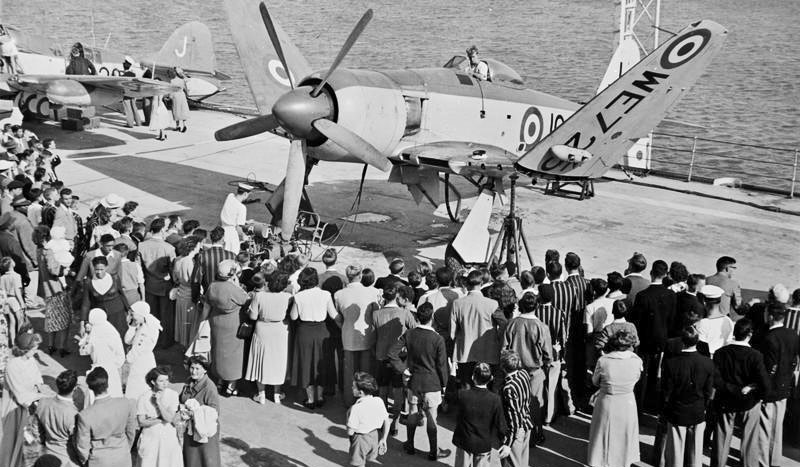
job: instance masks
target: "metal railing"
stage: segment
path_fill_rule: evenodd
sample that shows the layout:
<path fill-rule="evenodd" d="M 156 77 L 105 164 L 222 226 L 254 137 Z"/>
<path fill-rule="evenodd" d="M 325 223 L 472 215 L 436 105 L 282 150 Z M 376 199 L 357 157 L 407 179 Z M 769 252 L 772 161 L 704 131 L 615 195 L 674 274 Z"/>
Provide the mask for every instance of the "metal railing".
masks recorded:
<path fill-rule="evenodd" d="M 715 177 L 735 175 L 747 181 L 741 185 L 786 194 L 790 199 L 795 196 L 800 148 L 790 149 L 756 144 L 738 143 L 716 139 L 653 131 L 654 141 L 651 147 L 654 153 L 659 152 L 662 157 L 651 157 L 651 162 L 655 164 L 687 168 L 685 173 L 668 170 L 655 170 L 657 172 L 682 178 L 689 182 L 699 177 L 697 172 L 702 172 L 706 179 Z M 698 163 L 697 159 L 704 160 L 717 160 L 723 164 L 713 165 Z M 740 155 L 743 149 L 766 157 L 744 156 Z M 691 141 L 684 148 L 677 141 L 679 140 Z"/>

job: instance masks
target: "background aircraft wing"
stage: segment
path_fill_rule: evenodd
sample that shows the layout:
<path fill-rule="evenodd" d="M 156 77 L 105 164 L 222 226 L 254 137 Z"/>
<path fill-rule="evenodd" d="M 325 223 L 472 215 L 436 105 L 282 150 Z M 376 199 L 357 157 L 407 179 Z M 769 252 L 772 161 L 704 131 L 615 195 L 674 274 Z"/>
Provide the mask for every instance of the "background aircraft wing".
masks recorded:
<path fill-rule="evenodd" d="M 61 91 L 53 88 L 59 87 L 64 88 L 67 93 L 70 85 L 65 86 L 65 82 L 76 82 L 94 88 L 101 88 L 122 93 L 126 97 L 132 97 L 137 98 L 177 92 L 180 88 L 161 81 L 132 77 L 87 75 L 19 75 L 9 79 L 10 86 L 21 91 L 44 94 L 57 92 Z"/>
<path fill-rule="evenodd" d="M 664 43 L 596 96 L 519 159 L 515 165 L 518 170 L 533 176 L 557 177 L 566 179 L 600 177 L 619 160 L 638 139 L 648 134 L 665 116 L 669 110 L 701 75 L 713 57 L 722 47 L 727 31 L 715 22 L 704 20 L 692 24 Z"/>

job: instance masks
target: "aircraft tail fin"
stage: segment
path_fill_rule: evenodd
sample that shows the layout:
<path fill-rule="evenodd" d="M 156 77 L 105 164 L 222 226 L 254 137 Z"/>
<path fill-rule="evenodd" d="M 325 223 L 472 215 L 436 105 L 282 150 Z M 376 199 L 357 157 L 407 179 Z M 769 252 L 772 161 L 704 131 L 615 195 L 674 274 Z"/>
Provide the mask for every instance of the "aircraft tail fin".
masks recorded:
<path fill-rule="evenodd" d="M 173 67 L 181 67 L 186 71 L 195 74 L 200 73 L 210 75 L 215 75 L 216 62 L 211 32 L 205 24 L 194 21 L 185 24 L 176 29 L 156 54 L 141 62 L 144 66 Z"/>
<path fill-rule="evenodd" d="M 722 48 L 727 32 L 720 24 L 704 19 L 692 24 L 657 48 L 574 113 L 562 124 L 521 157 L 515 164 L 516 169 L 529 175 L 568 180 L 600 177 L 618 161 L 620 156 L 630 149 L 635 141 L 651 132 L 674 105 L 705 71 L 712 59 Z"/>
<path fill-rule="evenodd" d="M 600 83 L 596 93 L 598 94 L 610 85 L 641 60 L 641 56 L 639 47 L 634 38 L 629 35 L 622 35 L 618 45 L 610 61 L 607 69 Z"/>
<path fill-rule="evenodd" d="M 309 64 L 275 19 L 271 16 L 289 71 L 285 70 L 272 44 L 259 10 L 260 0 L 224 0 L 235 45 L 257 108 L 262 115 L 270 113 L 274 102 L 290 88 L 289 72 L 295 83 L 312 72 Z"/>

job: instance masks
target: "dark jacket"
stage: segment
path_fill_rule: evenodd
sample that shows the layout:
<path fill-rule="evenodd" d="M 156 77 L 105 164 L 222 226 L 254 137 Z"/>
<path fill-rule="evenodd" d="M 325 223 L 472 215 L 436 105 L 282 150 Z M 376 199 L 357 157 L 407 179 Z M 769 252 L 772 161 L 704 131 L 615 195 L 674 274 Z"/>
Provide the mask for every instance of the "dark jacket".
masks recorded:
<path fill-rule="evenodd" d="M 668 332 L 674 321 L 676 302 L 675 293 L 662 284 L 652 284 L 640 292 L 636 296 L 630 321 L 636 325 L 641 343 L 640 350 L 645 353 L 657 353 L 663 351 L 668 337 Z"/>
<path fill-rule="evenodd" d="M 748 346 L 729 344 L 717 350 L 714 355 L 713 359 L 715 366 L 715 384 L 716 388 L 715 403 L 717 410 L 724 412 L 738 412 L 747 411 L 757 404 L 764 395 L 770 383 L 764 364 L 762 354 L 758 351 Z M 756 388 L 745 396 L 741 392 L 742 388 L 751 384 Z"/>
<path fill-rule="evenodd" d="M 768 331 L 764 339 L 762 351 L 764 358 L 764 363 L 771 383 L 763 402 L 773 402 L 788 398 L 791 392 L 793 372 L 796 368 L 800 341 L 796 331 L 783 327 L 778 327 Z"/>
<path fill-rule="evenodd" d="M 412 376 L 409 382 L 409 388 L 416 393 L 440 392 L 447 385 L 448 375 L 448 364 L 444 338 L 435 331 L 429 329 L 417 327 L 406 331 L 391 348 L 388 355 L 390 362 L 398 373 L 402 373 L 407 368 Z M 407 356 L 405 364 L 400 357 L 400 353 L 404 347 L 407 351 Z"/>
<path fill-rule="evenodd" d="M 664 406 L 664 415 L 669 423 L 680 426 L 689 426 L 704 422 L 706 405 L 713 395 L 714 381 L 714 365 L 710 358 L 695 352 L 684 352 L 665 361 L 662 374 L 663 382 L 662 386 Z"/>
<path fill-rule="evenodd" d="M 14 271 L 21 275 L 23 285 L 30 283 L 30 278 L 24 256 L 25 256 L 21 246 L 14 233 L 7 230 L 0 230 L 0 254 L 4 257 L 8 256 L 13 259 L 15 264 Z"/>
<path fill-rule="evenodd" d="M 375 288 L 382 290 L 388 286 L 393 284 L 408 285 L 407 280 L 392 274 L 377 279 L 374 285 Z"/>
<path fill-rule="evenodd" d="M 507 432 L 507 428 L 500 397 L 484 388 L 471 388 L 473 389 L 459 391 L 458 398 L 459 412 L 453 436 L 453 445 L 473 454 L 489 452 L 493 447 L 499 447 L 500 442 Z"/>
<path fill-rule="evenodd" d="M 682 291 L 676 294 L 676 310 L 675 319 L 671 331 L 671 336 L 679 336 L 681 331 L 688 323 L 687 316 L 692 312 L 696 312 L 702 319 L 705 315 L 705 307 L 698 297 L 686 291 Z"/>

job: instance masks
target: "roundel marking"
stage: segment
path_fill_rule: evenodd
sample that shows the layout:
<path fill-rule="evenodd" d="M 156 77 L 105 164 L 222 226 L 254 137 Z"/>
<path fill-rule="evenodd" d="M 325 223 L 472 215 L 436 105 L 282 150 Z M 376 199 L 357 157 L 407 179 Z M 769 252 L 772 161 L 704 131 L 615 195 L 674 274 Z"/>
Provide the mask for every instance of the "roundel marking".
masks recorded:
<path fill-rule="evenodd" d="M 707 29 L 697 29 L 697 30 L 689 32 L 675 40 L 665 49 L 661 57 L 660 64 L 663 69 L 670 69 L 678 67 L 689 61 L 701 51 L 703 50 L 711 38 L 711 32 Z"/>
<path fill-rule="evenodd" d="M 271 76 L 279 83 L 284 86 L 289 87 L 291 86 L 289 75 L 285 69 L 280 61 L 276 59 L 271 59 L 268 63 L 268 70 Z"/>
<path fill-rule="evenodd" d="M 520 150 L 528 150 L 540 140 L 543 135 L 543 119 L 539 110 L 535 107 L 529 107 L 522 117 L 522 122 L 520 130 Z"/>

